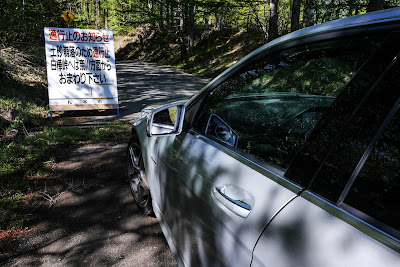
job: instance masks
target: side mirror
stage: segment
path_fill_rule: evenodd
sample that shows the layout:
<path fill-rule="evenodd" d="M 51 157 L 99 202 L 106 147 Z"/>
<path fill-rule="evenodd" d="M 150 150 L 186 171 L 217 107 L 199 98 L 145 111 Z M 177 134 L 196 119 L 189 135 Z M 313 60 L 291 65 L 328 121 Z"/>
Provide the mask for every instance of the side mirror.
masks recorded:
<path fill-rule="evenodd" d="M 161 136 L 176 135 L 180 134 L 182 130 L 185 111 L 185 106 L 181 104 L 173 104 L 161 107 L 152 111 L 148 120 L 147 128 L 147 132 L 148 136 Z"/>

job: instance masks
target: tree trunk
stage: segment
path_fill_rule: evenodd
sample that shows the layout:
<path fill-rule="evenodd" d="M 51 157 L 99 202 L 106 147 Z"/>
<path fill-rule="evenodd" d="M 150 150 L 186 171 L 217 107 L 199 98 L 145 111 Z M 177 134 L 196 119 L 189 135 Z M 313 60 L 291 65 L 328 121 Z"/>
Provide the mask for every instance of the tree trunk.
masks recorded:
<path fill-rule="evenodd" d="M 293 0 L 292 6 L 291 17 L 291 32 L 293 32 L 299 29 L 300 27 L 300 0 Z"/>
<path fill-rule="evenodd" d="M 321 17 L 320 22 L 323 23 L 328 21 L 331 20 L 332 12 L 333 12 L 333 8 L 331 7 L 333 3 L 334 0 L 331 0 L 330 3 L 326 9 L 325 14 Z"/>
<path fill-rule="evenodd" d="M 355 8 L 354 15 L 358 15 L 359 13 L 359 8 L 357 5 Z"/>
<path fill-rule="evenodd" d="M 304 23 L 305 27 L 311 26 L 315 24 L 315 0 L 306 0 L 306 2 L 304 12 Z"/>
<path fill-rule="evenodd" d="M 173 5 L 171 2 L 170 7 L 170 18 L 169 25 L 172 29 L 175 19 L 175 10 Z"/>
<path fill-rule="evenodd" d="M 158 26 L 161 31 L 163 30 L 164 26 L 164 11 L 163 4 L 161 1 L 159 4 L 159 11 Z"/>
<path fill-rule="evenodd" d="M 209 39 L 210 30 L 209 19 L 209 11 L 208 7 L 205 7 L 204 13 L 204 17 L 205 31 L 205 39 Z"/>
<path fill-rule="evenodd" d="M 370 0 L 367 7 L 367 12 L 375 11 L 384 9 L 384 0 Z"/>
<path fill-rule="evenodd" d="M 193 4 L 189 4 L 188 9 L 187 32 L 188 30 L 188 58 L 190 58 L 191 57 L 193 52 L 194 36 L 194 8 Z"/>
<path fill-rule="evenodd" d="M 22 17 L 25 18 L 25 8 L 26 0 L 21 1 L 23 2 L 22 9 Z M 23 23 L 24 26 L 23 27 L 24 31 L 23 29 L 23 39 L 25 39 L 26 34 L 27 30 L 26 23 Z"/>
<path fill-rule="evenodd" d="M 250 12 L 248 12 L 246 22 L 246 31 L 249 32 L 250 28 Z"/>
<path fill-rule="evenodd" d="M 277 38 L 278 36 L 278 0 L 271 0 L 270 3 L 270 15 L 269 22 L 268 37 L 268 41 L 271 41 Z"/>
<path fill-rule="evenodd" d="M 105 1 L 104 16 L 104 27 L 107 31 L 108 29 L 108 9 L 107 0 L 103 0 Z"/>
<path fill-rule="evenodd" d="M 166 3 L 166 23 L 167 27 L 169 26 L 170 22 L 170 3 L 168 0 Z"/>
<path fill-rule="evenodd" d="M 257 9 L 256 9 L 254 5 L 251 5 L 251 6 L 253 10 L 253 14 L 254 12 L 256 22 L 258 25 L 258 26 L 263 33 L 265 38 L 268 39 L 268 34 L 267 30 L 265 26 L 261 21 L 259 18 Z"/>
<path fill-rule="evenodd" d="M 91 25 L 90 20 L 90 4 L 88 0 L 86 3 L 87 14 L 86 16 L 87 28 L 89 28 L 90 23 Z"/>
<path fill-rule="evenodd" d="M 96 29 L 99 29 L 100 27 L 100 20 L 99 22 L 100 16 L 100 0 L 96 0 L 94 3 L 94 11 L 95 21 L 95 25 Z"/>
<path fill-rule="evenodd" d="M 186 54 L 186 49 L 184 39 L 184 6 L 181 4 L 178 5 L 177 13 L 179 24 L 178 23 L 179 37 L 179 41 L 181 53 L 182 56 Z"/>
<path fill-rule="evenodd" d="M 151 30 L 154 30 L 155 28 L 155 23 L 154 19 L 152 15 L 153 15 L 153 2 L 152 0 L 148 0 L 148 8 L 150 12 L 151 24 Z"/>

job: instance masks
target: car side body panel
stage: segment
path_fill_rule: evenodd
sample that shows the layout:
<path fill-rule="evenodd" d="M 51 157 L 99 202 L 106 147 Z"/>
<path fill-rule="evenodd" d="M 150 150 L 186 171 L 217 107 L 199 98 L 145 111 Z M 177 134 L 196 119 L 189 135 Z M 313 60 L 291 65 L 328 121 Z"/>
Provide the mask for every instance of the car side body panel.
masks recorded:
<path fill-rule="evenodd" d="M 297 197 L 283 209 L 277 215 L 268 226 L 262 235 L 254 250 L 254 258 L 251 266 L 324 266 L 328 267 L 332 266 L 399 266 L 400 262 L 400 254 L 393 249 L 386 246 L 365 233 L 342 220 L 338 219 L 336 215 L 347 217 L 351 217 L 351 215 L 342 210 L 332 207 L 327 203 L 323 205 L 330 208 L 331 213 L 323 209 L 302 197 Z M 370 226 L 365 225 L 363 231 L 369 228 L 369 232 L 373 232 L 375 237 L 389 238 L 384 233 L 380 233 Z M 314 198 L 316 197 L 308 194 L 308 198 Z M 347 218 L 353 220 L 355 218 Z"/>
<path fill-rule="evenodd" d="M 174 236 L 175 242 L 186 264 L 192 266 L 249 266 L 253 249 L 259 236 L 266 224 L 282 206 L 298 194 L 302 190 L 292 184 L 287 184 L 293 191 L 286 188 L 273 180 L 281 179 L 270 173 L 272 180 L 248 166 L 255 165 L 239 155 L 231 154 L 218 144 L 194 132 L 190 131 L 175 137 L 167 137 L 160 140 L 158 161 L 159 169 L 158 177 L 164 196 L 160 208 L 162 216 L 169 227 L 169 232 Z M 234 202 L 240 199 L 240 203 Z"/>

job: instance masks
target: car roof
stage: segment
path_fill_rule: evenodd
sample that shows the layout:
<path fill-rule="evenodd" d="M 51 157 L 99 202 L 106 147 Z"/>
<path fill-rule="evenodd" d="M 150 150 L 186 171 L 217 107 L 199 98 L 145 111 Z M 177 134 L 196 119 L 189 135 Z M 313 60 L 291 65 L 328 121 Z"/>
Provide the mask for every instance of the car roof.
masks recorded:
<path fill-rule="evenodd" d="M 390 9 L 367 13 L 335 20 L 305 28 L 285 35 L 267 43 L 249 54 L 224 71 L 215 78 L 186 103 L 190 105 L 192 101 L 196 96 L 201 94 L 217 85 L 228 76 L 237 69 L 240 69 L 245 63 L 266 51 L 291 41 L 303 39 L 322 34 L 343 30 L 347 30 L 389 24 L 400 24 L 400 7 Z"/>

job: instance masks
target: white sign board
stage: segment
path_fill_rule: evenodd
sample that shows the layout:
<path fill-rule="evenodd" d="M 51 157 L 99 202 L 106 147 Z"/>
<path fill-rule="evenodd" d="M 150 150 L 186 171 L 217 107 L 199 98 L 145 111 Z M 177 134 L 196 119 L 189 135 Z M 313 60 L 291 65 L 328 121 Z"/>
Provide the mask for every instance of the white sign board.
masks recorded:
<path fill-rule="evenodd" d="M 113 35 L 112 31 L 45 27 L 44 30 L 46 55 L 47 69 L 50 111 L 71 110 L 108 109 L 118 109 L 118 95 L 114 52 Z"/>

